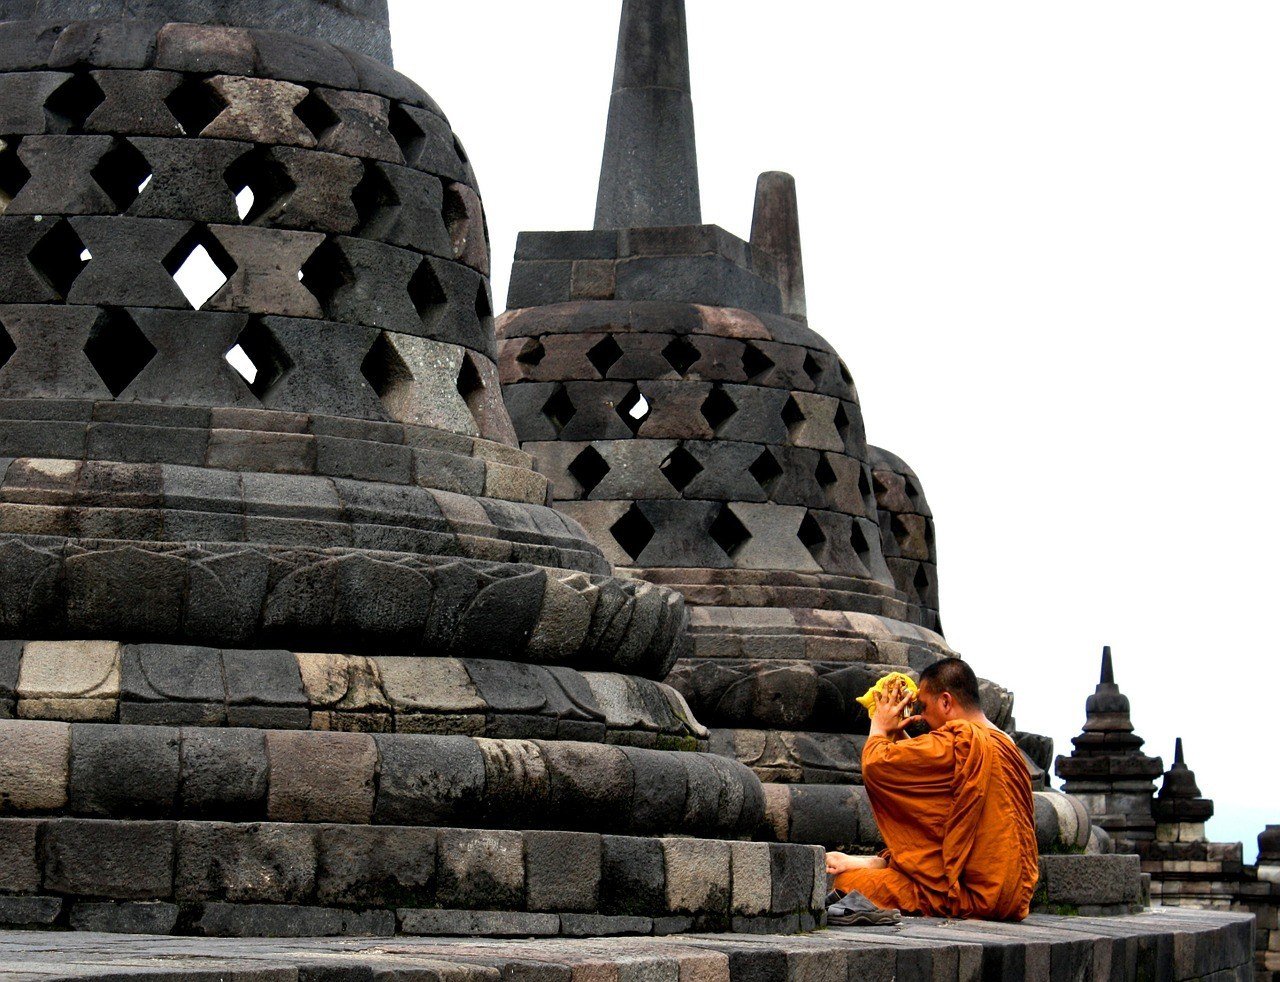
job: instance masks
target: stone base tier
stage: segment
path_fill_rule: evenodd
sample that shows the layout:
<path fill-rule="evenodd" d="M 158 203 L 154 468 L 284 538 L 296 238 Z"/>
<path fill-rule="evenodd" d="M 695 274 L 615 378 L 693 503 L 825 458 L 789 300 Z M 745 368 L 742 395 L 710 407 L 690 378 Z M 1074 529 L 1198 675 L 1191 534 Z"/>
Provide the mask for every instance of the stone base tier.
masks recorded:
<path fill-rule="evenodd" d="M 0 641 L 0 717 L 67 722 L 116 722 L 136 725 L 237 727 L 378 733 L 451 733 L 475 737 L 557 739 L 687 751 L 706 750 L 708 733 L 692 717 L 682 697 L 668 685 L 632 676 L 478 658 L 390 657 L 148 644 L 125 645 L 112 641 Z"/>
<path fill-rule="evenodd" d="M 848 784 L 787 784 L 765 783 L 764 787 L 765 805 L 764 825 L 759 837 L 781 842 L 821 843 L 832 849 L 855 853 L 878 851 L 885 846 L 876 824 L 865 787 Z M 1082 853 L 1091 847 L 1094 830 L 1087 813 L 1078 801 L 1060 792 L 1034 792 L 1038 847 L 1042 854 Z"/>
<path fill-rule="evenodd" d="M 674 838 L 639 838 L 581 833 L 258 823 L 116 821 L 48 818 L 0 820 L 0 925 L 219 936 L 447 934 L 591 934 L 745 930 L 793 931 L 812 928 L 821 914 L 827 887 L 823 853 L 819 847 Z"/>
<path fill-rule="evenodd" d="M 487 944 L 468 938 L 397 939 L 393 949 L 378 941 L 163 940 L 83 934 L 51 940 L 47 933 L 0 933 L 0 962 L 25 978 L 106 979 L 122 982 L 155 978 L 157 969 L 178 982 L 203 982 L 214 971 L 234 966 L 237 978 L 297 979 L 301 982 L 370 978 L 394 982 L 447 978 L 451 982 L 491 982 L 496 979 L 631 979 L 710 982 L 917 979 L 964 982 L 986 979 L 1088 979 L 1094 982 L 1136 982 L 1140 979 L 1228 982 L 1252 979 L 1251 952 L 1252 918 L 1240 915 L 1161 909 L 1118 918 L 1033 916 L 1019 925 L 909 918 L 898 928 L 834 928 L 810 937 L 757 936 L 522 940 Z M 615 923 L 609 917 L 561 915 L 564 933 L 598 934 Z M 112 919 L 116 909 L 99 904 L 92 916 Z"/>

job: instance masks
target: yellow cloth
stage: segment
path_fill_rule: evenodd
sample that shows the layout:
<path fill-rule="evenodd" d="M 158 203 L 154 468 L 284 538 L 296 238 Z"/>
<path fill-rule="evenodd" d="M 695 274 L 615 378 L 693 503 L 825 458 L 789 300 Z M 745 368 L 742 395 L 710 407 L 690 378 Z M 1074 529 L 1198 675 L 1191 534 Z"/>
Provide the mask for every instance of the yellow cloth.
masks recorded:
<path fill-rule="evenodd" d="M 889 687 L 899 683 L 913 696 L 917 694 L 918 688 L 914 680 L 909 676 L 898 672 L 894 672 L 882 678 L 862 696 L 855 700 L 861 705 L 873 716 L 878 700 L 885 697 Z"/>

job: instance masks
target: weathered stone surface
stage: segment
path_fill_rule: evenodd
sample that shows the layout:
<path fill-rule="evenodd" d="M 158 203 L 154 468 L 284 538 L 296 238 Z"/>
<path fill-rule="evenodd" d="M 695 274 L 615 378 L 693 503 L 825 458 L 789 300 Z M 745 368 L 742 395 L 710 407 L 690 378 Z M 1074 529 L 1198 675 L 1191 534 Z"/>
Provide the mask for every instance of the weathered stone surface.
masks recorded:
<path fill-rule="evenodd" d="M 370 822 L 373 812 L 378 755 L 372 735 L 351 733 L 306 733 L 274 732 L 267 735 L 266 742 L 270 773 L 268 817 L 277 822 L 309 822 L 322 821 L 364 824 Z"/>
<path fill-rule="evenodd" d="M 67 804 L 71 748 L 70 727 L 65 723 L 0 720 L 0 813 L 18 814 L 56 811 Z"/>
<path fill-rule="evenodd" d="M 517 833 L 492 831 L 463 831 L 446 829 L 439 832 L 437 897 L 441 906 L 482 910 L 495 908 L 519 910 L 525 901 L 525 851 L 523 838 Z"/>

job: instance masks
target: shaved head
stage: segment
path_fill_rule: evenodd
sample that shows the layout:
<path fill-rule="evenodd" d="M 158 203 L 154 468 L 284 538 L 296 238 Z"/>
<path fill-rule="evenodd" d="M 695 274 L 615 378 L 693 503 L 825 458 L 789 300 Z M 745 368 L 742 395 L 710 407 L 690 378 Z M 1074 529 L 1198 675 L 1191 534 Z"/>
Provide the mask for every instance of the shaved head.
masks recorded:
<path fill-rule="evenodd" d="M 945 692 L 950 693 L 956 704 L 966 710 L 979 710 L 981 703 L 978 679 L 969 665 L 960 659 L 952 657 L 938 662 L 928 667 L 921 673 L 919 685 L 921 689 L 927 689 L 931 694 L 939 695 Z"/>

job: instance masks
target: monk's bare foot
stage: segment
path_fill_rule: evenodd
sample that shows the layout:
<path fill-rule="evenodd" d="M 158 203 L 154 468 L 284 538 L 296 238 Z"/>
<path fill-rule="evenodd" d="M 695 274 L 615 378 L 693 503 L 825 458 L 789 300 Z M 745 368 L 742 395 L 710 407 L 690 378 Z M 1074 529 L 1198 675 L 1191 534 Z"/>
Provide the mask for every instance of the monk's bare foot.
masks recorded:
<path fill-rule="evenodd" d="M 827 873 L 837 875 L 852 870 L 879 870 L 887 867 L 887 862 L 879 856 L 853 856 L 837 852 L 828 852 L 826 856 Z"/>

